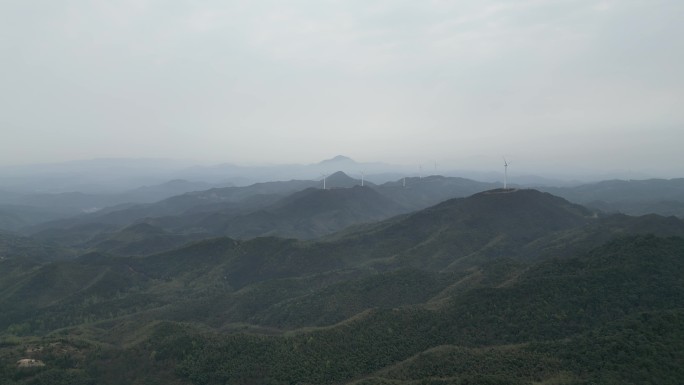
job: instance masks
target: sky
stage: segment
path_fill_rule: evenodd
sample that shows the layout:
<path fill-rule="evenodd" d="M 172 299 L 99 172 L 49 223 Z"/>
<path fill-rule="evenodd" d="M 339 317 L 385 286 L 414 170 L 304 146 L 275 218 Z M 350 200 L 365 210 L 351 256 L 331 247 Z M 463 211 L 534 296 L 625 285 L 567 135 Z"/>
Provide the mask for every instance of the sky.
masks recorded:
<path fill-rule="evenodd" d="M 250 0 L 242 1 L 62 0 L 4 0 L 0 6 L 0 166 L 94 158 L 137 157 L 191 159 L 204 162 L 261 163 L 310 163 L 342 154 L 357 160 L 408 164 L 438 161 L 451 167 L 498 167 L 503 155 L 519 170 L 632 170 L 668 177 L 684 176 L 684 0 L 564 1 L 408 0 Z"/>

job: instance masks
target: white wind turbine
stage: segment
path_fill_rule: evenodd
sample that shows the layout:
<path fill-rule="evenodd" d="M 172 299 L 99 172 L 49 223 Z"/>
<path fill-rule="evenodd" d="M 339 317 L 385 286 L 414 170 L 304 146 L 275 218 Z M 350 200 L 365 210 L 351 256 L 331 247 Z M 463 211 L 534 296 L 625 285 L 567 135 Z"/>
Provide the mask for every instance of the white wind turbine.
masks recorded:
<path fill-rule="evenodd" d="M 507 169 L 509 165 L 509 164 L 504 156 L 503 158 L 504 162 L 504 170 L 505 168 L 504 176 L 504 190 L 508 189 L 507 188 Z"/>
<path fill-rule="evenodd" d="M 361 185 L 363 188 L 364 184 L 364 173 L 365 172 L 361 171 Z"/>
<path fill-rule="evenodd" d="M 327 189 L 326 188 L 326 179 L 328 175 L 326 174 L 322 174 L 323 180 L 323 190 Z"/>

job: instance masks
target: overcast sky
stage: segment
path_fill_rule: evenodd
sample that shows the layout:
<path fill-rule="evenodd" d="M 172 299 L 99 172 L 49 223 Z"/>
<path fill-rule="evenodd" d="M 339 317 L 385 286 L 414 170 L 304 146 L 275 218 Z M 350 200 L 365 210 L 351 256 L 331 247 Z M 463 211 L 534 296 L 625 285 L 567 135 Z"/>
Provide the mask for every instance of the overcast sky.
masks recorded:
<path fill-rule="evenodd" d="M 0 3 L 0 165 L 105 157 L 165 157 L 241 163 L 310 163 L 342 153 L 360 161 L 382 161 L 398 163 L 437 161 L 457 167 L 490 161 L 498 165 L 503 154 L 519 167 L 561 166 L 566 168 L 644 170 L 660 176 L 684 176 L 684 0 L 587 1 L 307 0 L 291 1 L 5 0 Z"/>

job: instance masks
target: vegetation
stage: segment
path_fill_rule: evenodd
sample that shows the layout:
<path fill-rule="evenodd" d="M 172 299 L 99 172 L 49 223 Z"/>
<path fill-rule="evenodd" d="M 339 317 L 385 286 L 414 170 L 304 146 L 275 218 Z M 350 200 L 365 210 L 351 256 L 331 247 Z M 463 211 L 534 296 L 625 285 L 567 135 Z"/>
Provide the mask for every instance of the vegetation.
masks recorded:
<path fill-rule="evenodd" d="M 41 249 L 0 259 L 0 384 L 385 384 L 618 384 L 641 383 L 678 384 L 684 380 L 684 232 L 681 220 L 655 216 L 636 218 L 622 216 L 594 217 L 593 212 L 553 196 L 533 191 L 495 192 L 449 201 L 419 212 L 352 229 L 320 241 L 304 241 L 270 237 L 240 240 L 223 237 L 198 240 L 170 251 L 147 254 L 148 243 L 138 243 L 141 239 L 165 241 L 172 234 L 144 224 L 130 227 L 114 240 L 142 252 L 124 256 L 98 251 L 70 259 L 46 260 Z M 45 365 L 22 366 L 22 358 Z"/>

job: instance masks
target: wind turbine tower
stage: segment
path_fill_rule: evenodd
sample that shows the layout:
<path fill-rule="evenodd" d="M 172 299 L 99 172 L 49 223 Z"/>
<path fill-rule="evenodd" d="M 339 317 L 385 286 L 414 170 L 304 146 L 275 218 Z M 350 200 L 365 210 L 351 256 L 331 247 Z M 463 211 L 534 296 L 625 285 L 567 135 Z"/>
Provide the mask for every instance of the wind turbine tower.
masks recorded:
<path fill-rule="evenodd" d="M 326 188 L 326 180 L 327 176 L 326 174 L 322 174 L 323 178 L 323 190 L 327 189 Z"/>
<path fill-rule="evenodd" d="M 504 159 L 504 170 L 505 168 L 504 177 L 504 190 L 508 189 L 507 188 L 507 169 L 509 165 L 504 156 L 503 161 Z"/>
<path fill-rule="evenodd" d="M 364 173 L 362 170 L 361 175 L 361 185 L 363 188 L 364 184 Z"/>

